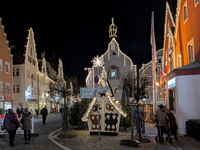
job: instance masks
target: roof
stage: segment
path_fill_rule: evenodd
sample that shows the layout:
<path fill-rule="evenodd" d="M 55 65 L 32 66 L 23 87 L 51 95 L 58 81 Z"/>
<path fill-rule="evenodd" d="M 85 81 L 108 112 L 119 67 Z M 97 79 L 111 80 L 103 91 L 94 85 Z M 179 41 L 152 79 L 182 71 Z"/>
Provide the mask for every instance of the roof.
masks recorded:
<path fill-rule="evenodd" d="M 174 71 L 179 70 L 187 70 L 196 69 L 200 69 L 200 62 L 198 61 L 196 62 L 194 62 L 190 64 L 184 66 L 174 69 Z"/>
<path fill-rule="evenodd" d="M 120 114 L 121 114 L 125 117 L 128 115 L 119 107 L 115 104 L 115 98 L 110 96 L 112 95 L 110 89 L 109 89 L 107 93 L 106 91 L 106 95 L 111 103 L 115 108 L 116 109 L 118 110 Z M 82 121 L 87 121 L 88 120 L 88 116 L 93 107 L 94 103 L 95 105 L 96 99 L 97 98 L 93 98 L 93 99 L 88 108 L 86 112 L 82 118 Z M 108 86 L 108 84 L 104 82 L 101 78 L 100 76 L 99 79 L 100 83 L 104 86 Z"/>

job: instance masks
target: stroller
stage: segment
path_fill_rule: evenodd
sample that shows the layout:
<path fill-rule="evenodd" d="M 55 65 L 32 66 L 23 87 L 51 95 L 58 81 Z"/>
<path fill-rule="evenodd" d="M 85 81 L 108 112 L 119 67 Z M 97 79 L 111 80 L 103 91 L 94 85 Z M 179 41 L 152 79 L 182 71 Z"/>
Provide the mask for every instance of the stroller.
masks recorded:
<path fill-rule="evenodd" d="M 161 130 L 160 121 L 158 127 L 159 132 L 157 136 L 155 138 L 156 143 L 159 139 L 159 142 L 163 143 L 164 142 L 164 138 L 165 137 L 161 136 Z M 160 132 L 160 136 L 159 134 Z"/>
<path fill-rule="evenodd" d="M 169 141 L 169 143 L 172 143 L 172 140 L 170 127 L 170 123 L 167 123 L 168 127 L 168 136 L 164 139 L 167 141 Z"/>

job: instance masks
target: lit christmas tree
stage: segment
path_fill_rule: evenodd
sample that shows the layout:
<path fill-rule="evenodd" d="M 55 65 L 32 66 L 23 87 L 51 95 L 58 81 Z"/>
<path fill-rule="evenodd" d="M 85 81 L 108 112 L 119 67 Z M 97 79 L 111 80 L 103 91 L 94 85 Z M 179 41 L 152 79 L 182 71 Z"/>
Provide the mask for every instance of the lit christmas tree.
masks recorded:
<path fill-rule="evenodd" d="M 102 81 L 103 80 L 106 84 L 107 80 L 107 74 L 105 70 L 105 68 L 104 66 L 101 74 Z"/>

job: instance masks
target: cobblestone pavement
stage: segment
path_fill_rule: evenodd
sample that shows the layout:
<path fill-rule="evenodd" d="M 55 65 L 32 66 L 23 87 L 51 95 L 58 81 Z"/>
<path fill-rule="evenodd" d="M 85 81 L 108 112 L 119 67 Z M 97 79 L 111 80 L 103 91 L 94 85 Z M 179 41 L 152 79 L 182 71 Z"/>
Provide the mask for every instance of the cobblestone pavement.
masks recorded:
<path fill-rule="evenodd" d="M 61 116 L 58 116 L 53 114 L 49 114 L 47 117 L 47 119 L 46 124 L 42 124 L 42 119 L 40 115 L 39 118 L 34 120 L 35 132 L 39 134 L 38 136 L 32 136 L 31 139 L 31 144 L 25 144 L 25 142 L 23 136 L 24 135 L 16 135 L 14 143 L 15 145 L 14 147 L 10 147 L 9 144 L 9 140 L 8 135 L 5 135 L 5 137 L 0 137 L 0 150 L 39 150 L 60 150 L 61 148 L 56 145 L 51 141 L 48 139 L 48 135 L 54 131 L 60 128 L 61 128 Z"/>
<path fill-rule="evenodd" d="M 57 135 L 61 133 L 61 129 L 53 134 L 52 137 L 56 142 L 72 150 L 128 150 L 135 149 L 132 147 L 125 146 L 120 144 L 120 140 L 130 139 L 130 131 L 121 131 L 118 136 L 101 136 L 101 138 L 99 141 L 98 135 L 89 135 L 89 130 L 74 130 L 74 129 L 70 131 L 72 135 L 77 135 L 76 137 L 63 139 L 61 138 L 57 138 Z M 23 135 L 16 135 L 15 142 L 15 146 L 10 148 L 9 144 L 8 135 L 4 137 L 0 137 L 0 149 L 7 150 L 17 150 L 21 149 L 34 150 L 62 150 L 62 148 L 55 144 L 50 140 L 48 139 L 48 135 L 53 132 L 61 128 L 61 116 L 52 114 L 47 117 L 47 124 L 42 124 L 42 119 L 40 115 L 38 119 L 35 119 L 35 133 L 39 133 L 39 136 L 31 137 L 31 144 L 24 144 Z M 154 139 L 157 134 L 157 131 L 154 124 L 146 124 L 146 134 L 148 138 L 152 141 L 148 143 L 141 143 L 141 147 L 137 148 L 139 150 L 196 150 L 200 150 L 200 143 L 193 139 L 188 137 L 182 136 L 178 136 L 179 141 L 173 140 L 172 144 L 167 142 L 161 143 L 156 143 Z"/>

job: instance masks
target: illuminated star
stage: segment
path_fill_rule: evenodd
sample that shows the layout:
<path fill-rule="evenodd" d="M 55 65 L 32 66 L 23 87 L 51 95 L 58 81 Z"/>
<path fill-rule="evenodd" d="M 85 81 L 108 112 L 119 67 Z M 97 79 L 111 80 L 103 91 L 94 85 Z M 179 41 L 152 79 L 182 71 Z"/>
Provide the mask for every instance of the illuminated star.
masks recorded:
<path fill-rule="evenodd" d="M 93 66 L 96 67 L 103 67 L 104 64 L 103 57 L 99 57 L 98 54 L 96 58 L 95 56 L 91 62 L 93 62 Z"/>

